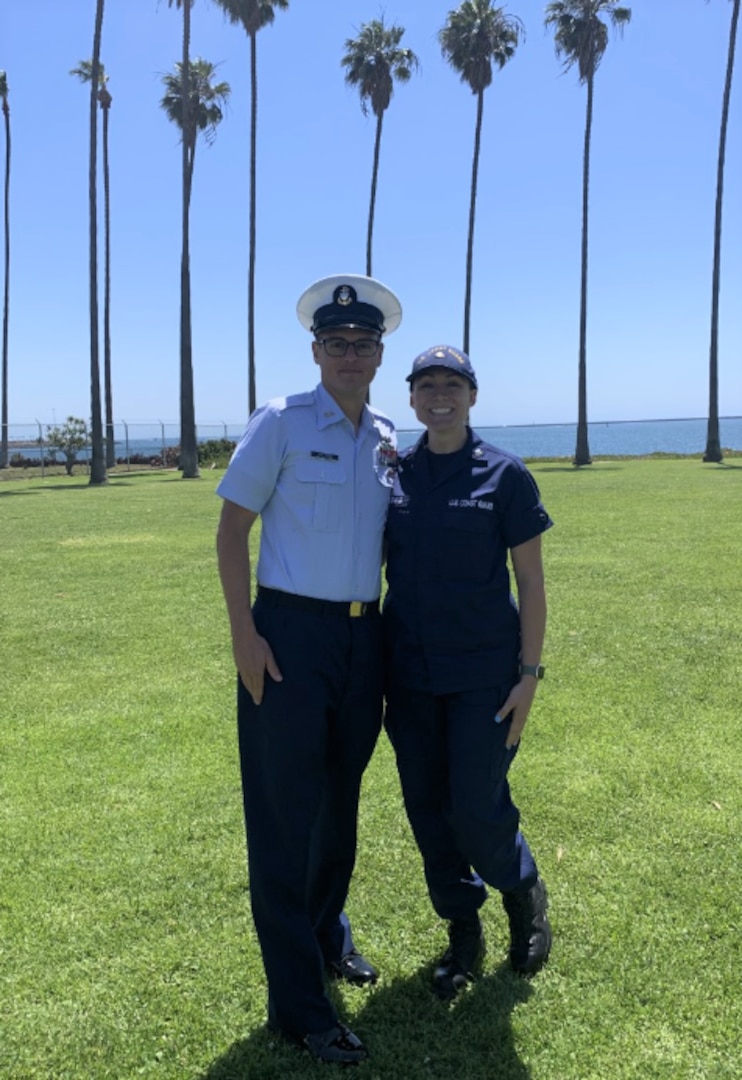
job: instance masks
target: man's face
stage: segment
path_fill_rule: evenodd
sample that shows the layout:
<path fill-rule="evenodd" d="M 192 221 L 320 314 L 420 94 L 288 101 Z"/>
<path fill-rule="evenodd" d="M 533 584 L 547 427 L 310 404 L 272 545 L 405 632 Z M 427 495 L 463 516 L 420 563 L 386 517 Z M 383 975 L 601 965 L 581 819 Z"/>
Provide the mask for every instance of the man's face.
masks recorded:
<path fill-rule="evenodd" d="M 417 418 L 429 431 L 445 431 L 466 425 L 470 407 L 476 403 L 476 391 L 468 379 L 452 370 L 440 367 L 432 367 L 415 378 L 410 390 L 410 403 L 415 412 Z"/>
<path fill-rule="evenodd" d="M 365 394 L 382 360 L 383 346 L 374 332 L 355 328 L 341 327 L 319 332 L 312 346 L 313 356 L 321 371 L 321 382 L 333 396 L 342 397 L 359 393 Z M 354 348 L 357 343 L 362 355 L 358 356 Z M 346 355 L 338 355 L 344 351 Z"/>

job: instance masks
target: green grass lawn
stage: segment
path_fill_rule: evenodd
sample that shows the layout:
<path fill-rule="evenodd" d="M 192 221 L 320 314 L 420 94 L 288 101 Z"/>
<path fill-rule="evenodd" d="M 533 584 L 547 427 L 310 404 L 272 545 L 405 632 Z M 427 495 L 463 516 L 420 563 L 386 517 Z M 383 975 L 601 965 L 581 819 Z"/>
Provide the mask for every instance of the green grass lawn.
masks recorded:
<path fill-rule="evenodd" d="M 428 987 L 432 961 L 444 946 L 445 930 L 427 901 L 420 864 L 403 812 L 392 755 L 383 736 L 364 782 L 357 871 L 348 905 L 359 945 L 383 973 L 375 990 L 334 989 L 341 1011 L 373 1053 L 357 1074 L 371 1080 L 686 1080 L 738 1080 L 742 1073 L 742 858 L 742 705 L 742 461 L 707 467 L 696 460 L 600 461 L 580 472 L 561 462 L 531 466 L 556 525 L 544 541 L 550 604 L 546 674 L 511 778 L 528 836 L 550 890 L 556 944 L 548 968 L 528 984 L 506 968 L 507 925 L 496 894 L 483 910 L 489 949 L 486 976 L 449 1007 L 434 999 Z M 234 673 L 214 554 L 217 473 L 186 483 L 172 474 L 115 476 L 105 489 L 88 488 L 85 476 L 0 484 L 0 1078 L 11 1080 L 127 1080 L 138 1077 L 186 1080 L 279 1080 L 316 1076 L 319 1066 L 264 1031 L 265 985 L 249 911 L 234 716 Z"/>

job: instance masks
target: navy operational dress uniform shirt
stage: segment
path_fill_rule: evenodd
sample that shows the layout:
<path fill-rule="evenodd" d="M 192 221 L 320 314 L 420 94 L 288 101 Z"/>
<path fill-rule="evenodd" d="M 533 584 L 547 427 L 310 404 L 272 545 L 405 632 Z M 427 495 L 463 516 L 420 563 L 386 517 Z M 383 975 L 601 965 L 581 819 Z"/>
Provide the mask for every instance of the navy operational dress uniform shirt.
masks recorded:
<path fill-rule="evenodd" d="M 454 454 L 436 455 L 427 451 L 427 434 L 399 457 L 386 527 L 388 592 L 384 610 L 391 678 L 408 687 L 441 694 L 515 681 L 520 651 L 519 614 L 511 591 L 507 560 L 508 550 L 544 532 L 552 523 L 541 502 L 537 486 L 520 458 L 487 444 L 470 430 L 465 445 Z"/>

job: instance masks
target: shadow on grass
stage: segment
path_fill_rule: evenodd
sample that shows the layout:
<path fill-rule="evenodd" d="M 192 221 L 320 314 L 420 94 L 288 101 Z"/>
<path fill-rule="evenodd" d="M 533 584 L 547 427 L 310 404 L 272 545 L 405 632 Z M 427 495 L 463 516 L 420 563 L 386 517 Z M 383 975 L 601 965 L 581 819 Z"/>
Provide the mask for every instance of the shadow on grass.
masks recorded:
<path fill-rule="evenodd" d="M 520 1059 L 514 1044 L 510 1015 L 517 1004 L 525 1002 L 533 991 L 530 984 L 514 975 L 505 964 L 500 969 L 481 979 L 449 1005 L 436 999 L 430 989 L 431 970 L 427 968 L 413 976 L 368 990 L 349 990 L 344 993 L 360 994 L 368 999 L 352 1018 L 343 1015 L 342 997 L 331 992 L 339 1012 L 368 1047 L 372 1057 L 354 1075 L 372 1080 L 448 1080 L 456 1076 L 472 1080 L 528 1080 L 532 1073 Z M 235 1042 L 197 1080 L 299 1080 L 317 1075 L 318 1063 L 280 1037 L 260 1028 L 244 1039 Z"/>
<path fill-rule="evenodd" d="M 659 454 L 603 458 L 595 457 L 590 466 L 576 466 L 570 461 L 535 459 L 525 459 L 531 473 L 556 473 L 560 472 L 571 473 L 602 473 L 621 470 L 625 465 L 635 462 L 657 461 L 694 460 L 700 465 L 725 470 L 737 471 L 742 468 L 742 462 L 735 456 L 730 460 L 725 459 L 721 462 L 703 462 L 699 455 L 679 455 Z"/>
<path fill-rule="evenodd" d="M 554 473 L 562 472 L 575 474 L 589 472 L 594 475 L 596 473 L 603 473 L 611 471 L 620 471 L 623 467 L 624 462 L 614 463 L 610 463 L 603 461 L 595 460 L 591 466 L 575 466 L 571 462 L 567 464 L 537 463 L 527 463 L 529 470 L 533 473 L 543 472 Z"/>
<path fill-rule="evenodd" d="M 75 483 L 55 484 L 47 482 L 20 491 L 10 490 L 4 488 L 0 489 L 0 498 L 7 496 L 30 495 L 42 493 L 55 493 L 85 490 L 98 490 L 132 486 L 132 480 L 112 478 L 104 485 L 91 485 L 86 481 Z"/>
<path fill-rule="evenodd" d="M 91 486 L 87 481 L 76 483 L 70 483 L 58 485 L 51 483 L 42 483 L 19 492 L 8 490 L 4 490 L 0 491 L 0 497 L 11 495 L 19 494 L 33 495 L 33 494 L 54 492 L 54 493 L 87 489 Z"/>

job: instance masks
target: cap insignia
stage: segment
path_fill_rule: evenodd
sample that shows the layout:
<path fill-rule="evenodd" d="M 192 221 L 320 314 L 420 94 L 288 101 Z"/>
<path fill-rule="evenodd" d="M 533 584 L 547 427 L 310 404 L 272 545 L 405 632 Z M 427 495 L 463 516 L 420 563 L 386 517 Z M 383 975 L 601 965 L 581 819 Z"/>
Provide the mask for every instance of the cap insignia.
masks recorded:
<path fill-rule="evenodd" d="M 356 301 L 356 292 L 350 285 L 342 285 L 335 289 L 333 298 L 334 302 L 339 305 L 345 307 L 350 305 Z"/>

